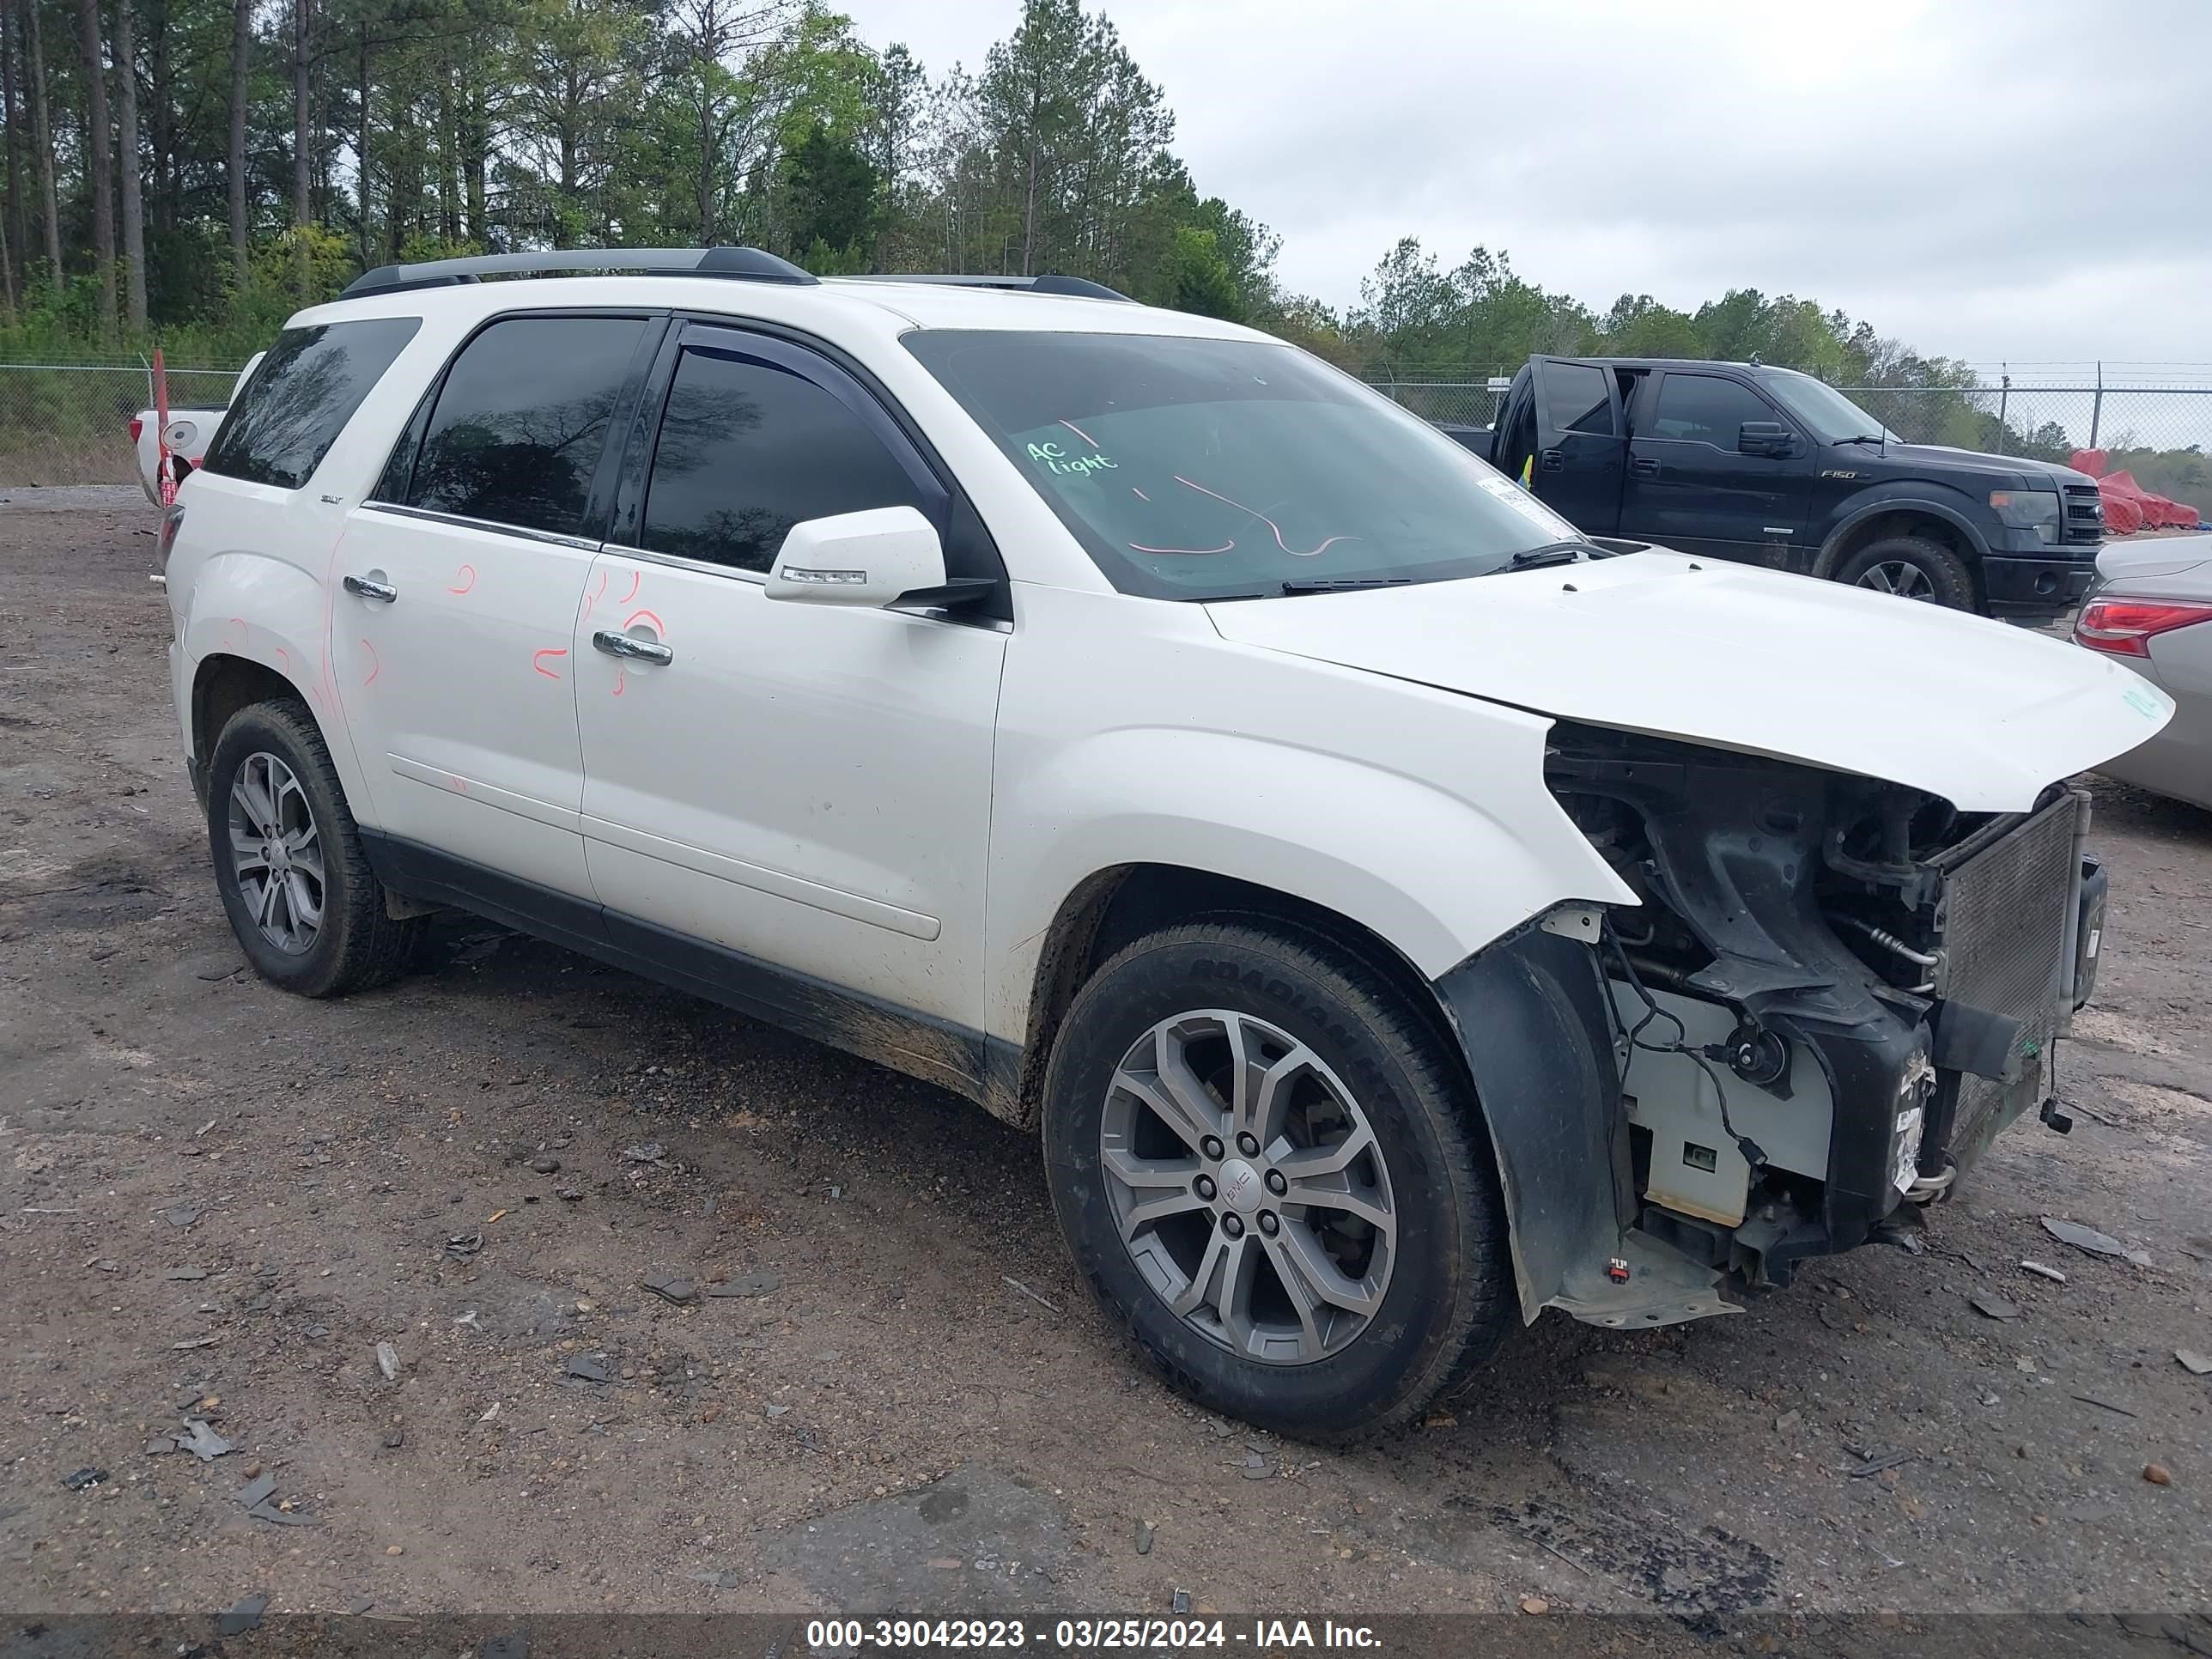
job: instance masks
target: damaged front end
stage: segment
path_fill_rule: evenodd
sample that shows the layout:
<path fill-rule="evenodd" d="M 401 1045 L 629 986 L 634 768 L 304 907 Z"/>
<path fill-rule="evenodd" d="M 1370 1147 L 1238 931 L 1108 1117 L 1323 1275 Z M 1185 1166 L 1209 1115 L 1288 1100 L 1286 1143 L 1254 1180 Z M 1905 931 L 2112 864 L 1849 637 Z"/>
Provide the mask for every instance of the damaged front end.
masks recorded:
<path fill-rule="evenodd" d="M 2002 1127 L 2034 1107 L 2054 1126 L 2052 1048 L 2093 983 L 2103 878 L 2082 851 L 2090 809 L 2081 793 L 2055 784 L 2024 814 L 1964 814 L 1920 790 L 1815 767 L 1564 722 L 1551 733 L 1546 779 L 1574 823 L 1644 902 L 1638 908 L 1557 912 L 1482 968 L 1487 951 L 1440 983 L 1463 1030 L 1513 1212 L 1525 1313 L 1549 1305 L 1607 1326 L 1657 1324 L 1732 1310 L 1723 1289 L 1786 1285 L 1799 1259 L 1853 1248 L 1881 1229 L 1917 1224 L 1910 1206 L 1940 1198 Z M 1613 1109 L 1571 1127 L 1529 1107 L 1467 1027 L 1498 1006 L 1496 981 L 1541 958 L 1555 982 L 1577 981 L 1562 1006 L 1602 998 L 1615 1079 Z M 1563 1140 L 1585 1189 L 1577 1198 L 1555 1170 Z M 1549 960 L 1579 933 L 1583 967 Z M 1567 1116 L 1588 1120 L 1597 1091 L 1583 1086 Z"/>

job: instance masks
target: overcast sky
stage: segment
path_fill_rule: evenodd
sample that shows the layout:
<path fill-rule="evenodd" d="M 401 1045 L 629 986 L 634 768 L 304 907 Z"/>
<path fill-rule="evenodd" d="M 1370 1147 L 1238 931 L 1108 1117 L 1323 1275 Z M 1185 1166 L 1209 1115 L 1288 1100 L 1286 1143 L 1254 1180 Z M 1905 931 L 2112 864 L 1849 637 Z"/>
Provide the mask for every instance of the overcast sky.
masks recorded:
<path fill-rule="evenodd" d="M 1602 309 L 1625 290 L 1687 308 L 1735 285 L 1818 299 L 1928 351 L 1980 363 L 2105 358 L 2212 365 L 2212 0 L 1104 0 L 1131 52 L 1178 115 L 1177 148 L 1198 184 L 1280 232 L 1285 283 L 1341 307 L 1396 237 L 1414 234 L 1449 266 L 1476 243 L 1508 250 L 1522 275 Z M 903 39 L 934 73 L 957 59 L 974 70 L 1018 18 L 1018 0 L 836 0 L 875 46 Z"/>

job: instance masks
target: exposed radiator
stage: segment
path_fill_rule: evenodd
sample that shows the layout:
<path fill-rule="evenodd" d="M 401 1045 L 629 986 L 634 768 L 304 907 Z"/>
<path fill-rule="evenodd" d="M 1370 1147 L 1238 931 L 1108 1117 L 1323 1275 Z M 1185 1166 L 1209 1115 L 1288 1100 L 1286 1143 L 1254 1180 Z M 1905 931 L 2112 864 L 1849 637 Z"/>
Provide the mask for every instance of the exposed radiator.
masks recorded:
<path fill-rule="evenodd" d="M 2049 1097 L 2052 1082 L 2051 1052 L 2068 994 L 2066 949 L 2078 878 L 2075 830 L 2082 799 L 2069 789 L 1992 839 L 1975 836 L 1933 860 L 1947 871 L 1942 933 L 1946 961 L 1938 978 L 1937 994 L 2022 1022 L 2016 1080 L 2008 1083 L 1972 1075 L 1960 1076 L 1948 1147 L 1960 1164 L 1970 1163 L 2003 1126 Z"/>

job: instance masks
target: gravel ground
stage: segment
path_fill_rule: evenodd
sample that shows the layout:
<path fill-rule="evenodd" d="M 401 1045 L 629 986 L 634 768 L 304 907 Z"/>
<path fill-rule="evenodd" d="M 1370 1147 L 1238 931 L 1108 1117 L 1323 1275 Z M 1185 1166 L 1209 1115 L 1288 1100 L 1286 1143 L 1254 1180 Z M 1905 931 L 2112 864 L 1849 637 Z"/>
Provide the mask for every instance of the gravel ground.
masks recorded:
<path fill-rule="evenodd" d="M 1925 1255 L 1879 1247 L 1822 1263 L 1737 1317 L 1625 1336 L 1547 1318 L 1474 1395 L 1382 1449 L 1324 1454 L 1206 1419 L 1143 1376 L 1086 1303 L 1053 1232 L 1035 1144 L 951 1097 L 466 919 L 442 927 L 434 966 L 386 992 L 323 1005 L 285 998 L 246 972 L 222 921 L 172 726 L 146 509 L 103 501 L 51 512 L 20 492 L 0 521 L 0 1565 L 11 1607 L 53 1614 L 220 1608 L 258 1590 L 277 1609 L 739 1612 L 1068 1609 L 1273 1611 L 1658 1611 L 1695 1628 L 1747 1610 L 2087 1610 L 2180 1617 L 2212 1602 L 2212 1389 L 2174 1352 L 2212 1352 L 2212 1123 L 2203 964 L 2212 945 L 2212 817 L 2100 783 L 2095 844 L 2114 872 L 2100 998 L 2062 1056 L 2075 1133 L 2017 1125 L 1929 1228 Z M 2085 1255 L 2044 1231 L 2044 1215 L 2093 1224 L 2142 1253 L 2141 1262 Z M 234 1448 L 209 1460 L 167 1446 L 190 1419 Z M 696 1299 L 672 1303 L 645 1285 L 662 1274 L 689 1280 Z"/>

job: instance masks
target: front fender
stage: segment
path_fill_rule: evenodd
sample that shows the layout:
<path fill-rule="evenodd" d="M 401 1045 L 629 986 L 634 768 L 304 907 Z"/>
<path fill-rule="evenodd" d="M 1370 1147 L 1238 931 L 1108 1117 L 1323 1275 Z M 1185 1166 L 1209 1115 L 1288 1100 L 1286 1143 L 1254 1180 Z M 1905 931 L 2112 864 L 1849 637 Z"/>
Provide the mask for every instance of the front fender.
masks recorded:
<path fill-rule="evenodd" d="M 1817 576 L 1831 575 L 1853 530 L 1872 517 L 1897 513 L 1920 513 L 1942 520 L 1959 532 L 1977 562 L 1988 554 L 1986 533 L 1967 516 L 1971 497 L 1923 481 L 1875 484 L 1840 502 L 1823 529 L 1820 547 L 1812 574 Z"/>
<path fill-rule="evenodd" d="M 191 694 L 208 665 L 217 658 L 234 658 L 258 665 L 289 683 L 315 715 L 351 808 L 361 823 L 372 823 L 371 797 L 354 750 L 326 649 L 330 621 L 326 589 L 318 577 L 288 560 L 243 552 L 215 553 L 200 564 L 181 603 L 179 713 L 189 745 L 212 744 L 215 735 L 192 730 L 194 701 Z"/>
<path fill-rule="evenodd" d="M 1038 957 L 1065 898 L 1103 871 L 1139 864 L 1176 866 L 1236 879 L 1296 897 L 1363 925 L 1431 979 L 1528 919 L 1569 900 L 1634 905 L 1638 899 L 1561 811 L 1542 782 L 1543 718 L 1499 710 L 1526 727 L 1515 769 L 1494 778 L 1495 811 L 1411 776 L 1349 757 L 1220 732 L 1170 727 L 1119 728 L 1066 747 L 999 801 L 1003 825 L 1036 827 L 1006 838 L 1022 854 L 994 860 L 992 933 L 1012 943 L 994 963 L 991 1030 L 1021 1041 Z"/>

